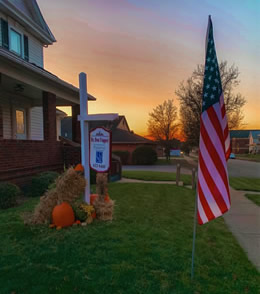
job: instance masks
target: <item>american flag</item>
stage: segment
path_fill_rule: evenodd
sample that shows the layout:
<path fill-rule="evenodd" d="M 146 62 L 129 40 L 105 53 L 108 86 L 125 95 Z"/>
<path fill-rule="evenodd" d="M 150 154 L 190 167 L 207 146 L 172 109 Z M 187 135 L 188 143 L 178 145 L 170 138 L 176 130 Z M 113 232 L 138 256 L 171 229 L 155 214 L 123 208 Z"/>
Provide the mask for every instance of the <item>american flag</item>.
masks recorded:
<path fill-rule="evenodd" d="M 213 28 L 211 19 L 209 15 L 209 19 L 206 43 L 206 56 L 204 76 L 202 111 L 200 121 L 200 133 L 199 156 L 198 183 L 198 195 L 197 199 L 198 215 L 198 220 L 199 224 L 203 224 L 224 214 L 230 207 L 230 200 L 229 185 L 227 167 L 227 163 L 230 153 L 230 140 L 226 114 L 220 74 L 213 37 Z"/>

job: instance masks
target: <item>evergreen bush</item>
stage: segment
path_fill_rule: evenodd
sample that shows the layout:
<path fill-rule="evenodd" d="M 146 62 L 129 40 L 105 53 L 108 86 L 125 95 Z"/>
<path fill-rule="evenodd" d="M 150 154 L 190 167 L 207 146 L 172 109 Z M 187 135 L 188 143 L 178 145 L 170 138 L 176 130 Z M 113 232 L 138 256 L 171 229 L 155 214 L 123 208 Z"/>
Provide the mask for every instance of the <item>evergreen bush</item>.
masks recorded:
<path fill-rule="evenodd" d="M 133 164 L 140 165 L 149 165 L 154 164 L 157 160 L 157 154 L 155 150 L 152 147 L 148 146 L 142 146 L 135 149 L 132 154 L 132 160 Z"/>
<path fill-rule="evenodd" d="M 0 183 L 0 208 L 2 209 L 6 209 L 15 206 L 17 197 L 21 192 L 19 187 L 11 183 Z"/>
<path fill-rule="evenodd" d="M 49 172 L 44 172 L 32 178 L 32 181 L 30 187 L 26 190 L 28 190 L 28 196 L 34 197 L 38 197 L 43 195 L 47 190 L 50 185 L 54 183 L 56 179 L 59 175 L 59 173 L 52 171 L 47 171 Z"/>

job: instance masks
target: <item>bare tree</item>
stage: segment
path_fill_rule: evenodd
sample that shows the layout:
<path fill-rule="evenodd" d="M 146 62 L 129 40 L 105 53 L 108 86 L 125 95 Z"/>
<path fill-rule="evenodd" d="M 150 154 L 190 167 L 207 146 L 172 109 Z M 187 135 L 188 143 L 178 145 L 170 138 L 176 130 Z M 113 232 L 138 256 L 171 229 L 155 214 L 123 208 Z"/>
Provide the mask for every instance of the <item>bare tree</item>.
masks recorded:
<path fill-rule="evenodd" d="M 177 117 L 177 107 L 173 105 L 173 100 L 167 100 L 153 109 L 153 110 L 150 114 L 149 112 L 148 129 L 149 135 L 153 137 L 156 140 L 160 142 L 160 143 L 165 149 L 167 161 L 170 157 L 170 149 L 175 139 L 175 135 L 178 129 L 178 123 L 176 123 Z"/>
<path fill-rule="evenodd" d="M 179 86 L 178 90 L 175 92 L 180 102 L 180 118 L 182 129 L 187 141 L 193 146 L 198 146 L 199 140 L 200 118 L 202 102 L 203 81 L 204 75 L 204 65 L 198 65 L 186 83 L 182 82 Z M 242 109 L 246 102 L 245 98 L 239 93 L 234 93 L 234 88 L 239 85 L 240 81 L 238 80 L 239 72 L 238 68 L 233 65 L 228 68 L 227 62 L 225 60 L 219 64 L 219 68 L 221 77 L 227 116 L 228 118 L 229 129 L 240 128 L 244 117 Z"/>

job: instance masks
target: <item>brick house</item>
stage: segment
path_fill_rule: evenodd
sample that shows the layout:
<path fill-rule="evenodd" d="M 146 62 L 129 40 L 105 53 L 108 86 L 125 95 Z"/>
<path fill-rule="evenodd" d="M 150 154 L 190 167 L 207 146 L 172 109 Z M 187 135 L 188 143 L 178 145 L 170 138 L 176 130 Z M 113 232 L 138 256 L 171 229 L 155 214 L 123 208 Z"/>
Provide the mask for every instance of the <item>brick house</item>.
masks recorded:
<path fill-rule="evenodd" d="M 98 127 L 104 127 L 112 131 L 112 151 L 128 151 L 129 153 L 128 164 L 131 164 L 132 157 L 132 153 L 137 147 L 144 146 L 150 146 L 156 150 L 157 146 L 157 143 L 136 134 L 132 131 L 130 129 L 125 116 L 120 115 L 119 118 L 113 121 L 102 121 L 90 122 L 89 126 L 91 130 L 92 129 Z M 70 117 L 65 117 L 61 122 L 61 136 L 68 139 L 78 142 L 80 142 L 80 138 L 72 138 L 72 134 L 73 132 L 72 128 L 73 124 L 72 125 L 73 119 Z"/>
<path fill-rule="evenodd" d="M 12 181 L 18 184 L 23 183 L 33 174 L 49 170 L 61 170 L 64 164 L 63 155 L 63 143 L 57 140 L 57 124 L 61 120 L 62 114 L 55 109 L 60 106 L 71 106 L 73 115 L 72 122 L 73 138 L 80 138 L 80 127 L 77 118 L 79 111 L 79 89 L 62 80 L 52 73 L 44 69 L 43 47 L 51 46 L 56 40 L 45 21 L 35 0 L 0 0 L 0 128 L 0 181 Z M 89 95 L 88 100 L 96 100 L 93 96 Z"/>
<path fill-rule="evenodd" d="M 239 154 L 254 153 L 258 153 L 259 151 L 259 143 L 258 139 L 260 135 L 260 130 L 232 130 L 230 131 L 231 145 L 231 149 L 233 153 Z"/>

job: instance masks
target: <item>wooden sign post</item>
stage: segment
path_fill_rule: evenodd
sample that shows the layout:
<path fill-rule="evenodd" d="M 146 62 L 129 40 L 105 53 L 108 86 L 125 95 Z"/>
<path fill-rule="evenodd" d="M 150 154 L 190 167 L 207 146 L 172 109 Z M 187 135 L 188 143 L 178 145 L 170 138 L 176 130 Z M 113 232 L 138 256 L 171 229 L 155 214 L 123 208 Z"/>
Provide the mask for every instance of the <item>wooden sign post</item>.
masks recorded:
<path fill-rule="evenodd" d="M 81 131 L 81 160 L 84 167 L 84 176 L 86 180 L 87 184 L 85 190 L 85 196 L 84 198 L 86 203 L 90 204 L 90 158 L 89 145 L 90 147 L 89 140 L 89 122 L 91 121 L 108 120 L 112 121 L 118 118 L 118 114 L 114 113 L 108 114 L 98 114 L 92 115 L 88 114 L 88 106 L 87 83 L 87 75 L 83 72 L 79 74 L 80 98 L 80 114 L 77 119 L 80 121 Z"/>

